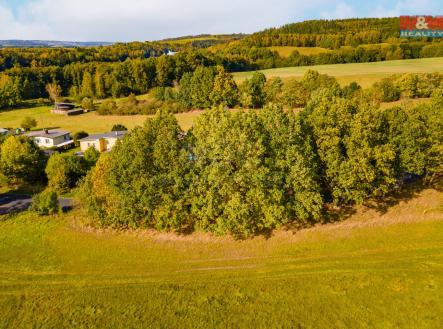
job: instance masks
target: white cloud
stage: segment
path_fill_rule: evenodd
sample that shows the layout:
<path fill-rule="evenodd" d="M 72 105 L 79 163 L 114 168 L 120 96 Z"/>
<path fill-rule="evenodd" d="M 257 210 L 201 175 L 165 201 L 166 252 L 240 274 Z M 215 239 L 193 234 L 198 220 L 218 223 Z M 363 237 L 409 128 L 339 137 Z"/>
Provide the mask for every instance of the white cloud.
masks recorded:
<path fill-rule="evenodd" d="M 86 0 L 32 0 L 18 8 L 14 14 L 6 6 L 0 7 L 0 38 L 52 39 L 67 40 L 97 40 L 110 41 L 149 40 L 190 34 L 211 33 L 227 33 L 242 32 L 249 33 L 265 28 L 280 25 L 302 19 L 306 13 L 328 3 L 326 0 L 312 0 L 308 2 L 301 0 L 258 0 L 253 2 L 248 0 L 226 0 L 222 1 L 198 0 Z"/>
<path fill-rule="evenodd" d="M 361 6 L 362 0 L 346 3 L 345 0 L 338 2 L 323 0 L 222 0 L 48 0 L 26 0 L 12 12 L 7 0 L 0 0 L 0 39 L 47 39 L 89 41 L 110 41 L 153 40 L 168 37 L 207 33 L 251 33 L 268 27 L 272 27 L 306 19 L 327 18 L 343 18 L 359 16 L 395 16 L 401 13 L 413 11 L 420 13 L 429 12 L 430 8 L 441 7 L 430 0 L 404 0 L 386 5 L 387 1 L 375 0 L 372 5 Z M 378 2 L 385 6 L 377 6 Z"/>
<path fill-rule="evenodd" d="M 338 3 L 333 11 L 323 11 L 321 14 L 322 18 L 328 19 L 337 18 L 349 18 L 356 17 L 356 15 L 352 7 L 351 7 L 347 4 L 343 2 L 339 2 L 341 3 Z"/>
<path fill-rule="evenodd" d="M 381 4 L 377 5 L 373 13 L 370 13 L 375 17 L 393 17 L 403 15 L 429 15 L 442 14 L 438 12 L 441 8 L 441 4 L 436 1 L 424 0 L 405 0 L 401 1 L 398 1 L 393 7 L 387 8 Z"/>

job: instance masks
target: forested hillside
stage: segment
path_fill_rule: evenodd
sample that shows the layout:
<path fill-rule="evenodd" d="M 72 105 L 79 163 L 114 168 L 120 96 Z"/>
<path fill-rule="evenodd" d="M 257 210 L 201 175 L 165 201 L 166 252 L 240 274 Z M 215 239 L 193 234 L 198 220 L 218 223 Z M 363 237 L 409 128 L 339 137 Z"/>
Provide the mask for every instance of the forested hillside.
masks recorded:
<path fill-rule="evenodd" d="M 100 47 L 76 48 L 37 48 L 21 49 L 9 48 L 0 50 L 0 108 L 15 106 L 23 100 L 48 97 L 47 84 L 59 85 L 59 94 L 63 97 L 69 96 L 78 99 L 85 97 L 100 99 L 110 96 L 116 97 L 144 93 L 154 87 L 166 87 L 178 84 L 186 73 L 193 73 L 199 66 L 208 67 L 222 66 L 227 72 L 245 71 L 278 67 L 340 63 L 374 62 L 395 59 L 405 59 L 443 56 L 443 44 L 436 40 L 398 39 L 398 19 L 392 18 L 383 19 L 357 19 L 326 21 L 310 21 L 287 25 L 278 29 L 269 29 L 250 36 L 232 35 L 213 37 L 188 37 L 152 42 L 137 42 Z M 289 57 L 282 57 L 269 46 L 290 46 L 319 47 L 330 49 L 330 51 L 307 55 L 302 55 L 295 49 Z M 177 52 L 172 56 L 166 55 L 171 49 Z"/>

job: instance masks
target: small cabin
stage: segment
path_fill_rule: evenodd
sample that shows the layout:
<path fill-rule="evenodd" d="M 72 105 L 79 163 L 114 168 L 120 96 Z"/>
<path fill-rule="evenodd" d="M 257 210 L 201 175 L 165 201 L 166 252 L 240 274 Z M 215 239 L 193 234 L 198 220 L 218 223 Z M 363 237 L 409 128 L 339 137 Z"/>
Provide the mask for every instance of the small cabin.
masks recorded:
<path fill-rule="evenodd" d="M 75 115 L 79 114 L 84 113 L 84 110 L 80 108 L 75 109 L 75 104 L 71 103 L 63 103 L 55 102 L 54 107 L 51 111 L 52 113 L 56 114 L 67 115 L 65 116 Z"/>

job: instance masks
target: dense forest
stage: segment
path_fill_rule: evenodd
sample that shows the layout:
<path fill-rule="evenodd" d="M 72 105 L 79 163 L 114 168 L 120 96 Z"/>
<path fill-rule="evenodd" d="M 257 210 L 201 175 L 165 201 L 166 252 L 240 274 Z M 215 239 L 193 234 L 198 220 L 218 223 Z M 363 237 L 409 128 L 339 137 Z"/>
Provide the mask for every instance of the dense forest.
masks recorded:
<path fill-rule="evenodd" d="M 0 50 L 0 107 L 11 107 L 27 99 L 45 98 L 49 96 L 47 85 L 54 84 L 60 86 L 60 96 L 67 96 L 80 100 L 85 97 L 99 99 L 111 96 L 116 97 L 144 93 L 155 87 L 166 87 L 178 84 L 186 73 L 193 73 L 199 66 L 210 67 L 221 66 L 228 72 L 242 71 L 291 66 L 343 63 L 372 62 L 385 60 L 443 56 L 443 44 L 439 41 L 398 39 L 398 19 L 393 18 L 377 19 L 322 20 L 291 24 L 278 29 L 271 29 L 248 36 L 236 35 L 215 39 L 198 38 L 167 40 L 156 42 L 137 42 L 100 47 L 78 48 L 38 48 L 20 49 L 8 48 Z M 279 54 L 267 47 L 276 45 L 281 46 L 301 46 L 330 48 L 331 51 L 314 55 L 301 55 L 295 50 L 288 58 L 282 58 Z M 169 50 L 179 51 L 174 56 L 166 55 Z"/>

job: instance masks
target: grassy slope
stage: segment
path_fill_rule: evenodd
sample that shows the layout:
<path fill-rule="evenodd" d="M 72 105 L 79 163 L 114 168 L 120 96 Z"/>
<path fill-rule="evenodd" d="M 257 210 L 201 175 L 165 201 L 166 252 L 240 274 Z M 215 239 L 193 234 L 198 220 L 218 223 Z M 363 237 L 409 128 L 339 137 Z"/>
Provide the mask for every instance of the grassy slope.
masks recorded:
<path fill-rule="evenodd" d="M 292 53 L 295 49 L 296 50 L 302 55 L 316 55 L 320 53 L 329 52 L 330 50 L 325 48 L 317 47 L 303 47 L 281 46 L 272 46 L 274 47 L 269 47 L 270 50 L 274 50 L 278 52 L 281 57 L 289 57 Z"/>
<path fill-rule="evenodd" d="M 416 73 L 443 72 L 443 58 L 429 58 L 406 60 L 399 60 L 369 63 L 336 64 L 326 65 L 308 66 L 281 68 L 265 70 L 261 71 L 269 78 L 278 76 L 284 79 L 295 77 L 301 77 L 308 69 L 316 70 L 322 73 L 334 76 L 342 83 L 346 84 L 352 81 L 356 81 L 364 87 L 368 87 L 382 78 L 393 74 L 402 73 Z M 240 72 L 234 74 L 236 81 L 242 81 L 252 75 L 252 72 Z"/>
<path fill-rule="evenodd" d="M 380 211 L 361 209 L 344 222 L 295 232 L 281 231 L 268 239 L 261 237 L 245 241 L 234 241 L 229 238 L 217 238 L 202 234 L 182 237 L 144 232 L 123 233 L 86 230 L 75 224 L 81 213 L 77 211 L 59 218 L 34 218 L 30 213 L 0 221 L 0 328 L 62 327 L 127 328 L 186 328 L 233 327 L 268 328 L 274 327 L 333 328 L 438 328 L 443 322 L 443 193 L 427 189 L 409 200 Z"/>

